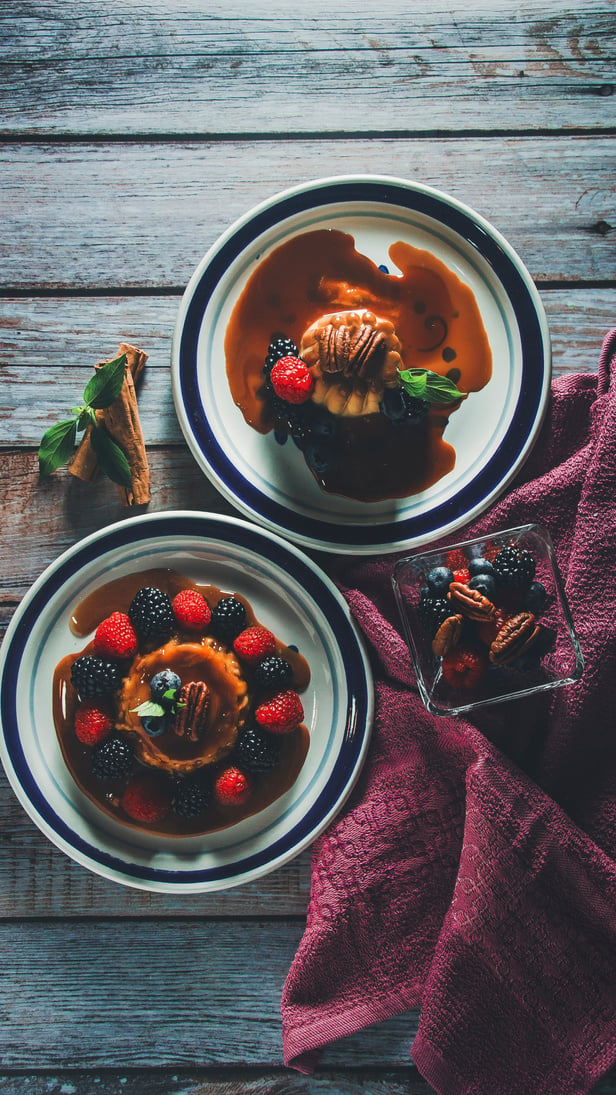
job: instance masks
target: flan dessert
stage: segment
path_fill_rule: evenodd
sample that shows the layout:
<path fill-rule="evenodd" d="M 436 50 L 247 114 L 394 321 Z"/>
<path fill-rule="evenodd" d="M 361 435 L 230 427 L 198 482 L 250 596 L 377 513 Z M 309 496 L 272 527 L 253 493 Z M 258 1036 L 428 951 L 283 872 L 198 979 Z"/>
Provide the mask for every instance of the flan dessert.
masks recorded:
<path fill-rule="evenodd" d="M 54 724 L 64 759 L 78 786 L 97 806 L 123 824 L 168 836 L 195 835 L 224 828 L 266 807 L 294 784 L 310 745 L 301 695 L 309 685 L 310 671 L 305 658 L 258 621 L 247 599 L 211 585 L 199 585 L 173 571 L 153 570 L 109 582 L 75 607 L 70 626 L 78 636 L 92 636 L 80 653 L 65 656 L 56 667 L 53 686 Z"/>
<path fill-rule="evenodd" d="M 226 373 L 232 397 L 249 426 L 264 434 L 272 432 L 281 445 L 291 437 L 320 487 L 326 492 L 366 502 L 407 497 L 429 488 L 455 467 L 456 452 L 443 436 L 450 418 L 469 395 L 482 389 L 492 376 L 492 352 L 473 290 L 432 253 L 398 240 L 388 248 L 388 264 L 377 264 L 357 250 L 352 236 L 335 228 L 301 233 L 277 247 L 256 266 L 234 306 L 225 334 Z"/>

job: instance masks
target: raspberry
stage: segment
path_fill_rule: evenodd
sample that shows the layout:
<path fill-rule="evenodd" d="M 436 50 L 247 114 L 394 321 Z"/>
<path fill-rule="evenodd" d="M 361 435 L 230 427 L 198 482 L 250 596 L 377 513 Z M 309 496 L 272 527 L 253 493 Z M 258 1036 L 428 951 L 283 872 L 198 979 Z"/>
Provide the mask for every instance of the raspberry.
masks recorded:
<path fill-rule="evenodd" d="M 124 612 L 116 611 L 101 622 L 96 630 L 94 638 L 94 649 L 96 654 L 106 657 L 123 659 L 132 657 L 137 653 L 138 645 L 138 639 L 129 617 Z"/>
<path fill-rule="evenodd" d="M 211 621 L 211 631 L 218 638 L 224 641 L 232 642 L 246 626 L 246 610 L 244 605 L 237 597 L 229 596 L 221 598 L 212 612 Z"/>
<path fill-rule="evenodd" d="M 91 759 L 91 767 L 93 775 L 97 778 L 103 780 L 111 780 L 118 779 L 128 774 L 134 763 L 134 755 L 131 747 L 125 739 L 117 735 L 110 735 L 93 748 Z"/>
<path fill-rule="evenodd" d="M 214 787 L 215 798 L 219 804 L 226 806 L 240 805 L 248 799 L 252 790 L 252 783 L 249 776 L 236 767 L 231 766 L 221 772 L 216 781 Z"/>
<path fill-rule="evenodd" d="M 265 658 L 256 667 L 254 671 L 254 680 L 258 687 L 264 689 L 268 689 L 283 688 L 291 683 L 293 676 L 293 671 L 289 662 L 277 655 L 272 655 Z"/>
<path fill-rule="evenodd" d="M 283 734 L 289 732 L 301 723 L 304 717 L 304 711 L 299 695 L 292 690 L 287 690 L 278 694 L 271 699 L 257 707 L 255 717 L 257 723 L 270 732 Z"/>
<path fill-rule="evenodd" d="M 274 366 L 270 375 L 271 382 L 275 392 L 279 397 L 290 403 L 299 404 L 309 399 L 314 388 L 314 378 L 305 363 L 298 357 L 289 355 L 279 359 Z"/>
<path fill-rule="evenodd" d="M 71 669 L 71 681 L 77 690 L 81 699 L 86 699 L 98 696 L 111 694 L 119 689 L 122 679 L 120 669 L 116 663 L 105 660 L 93 655 L 82 655 L 73 662 Z"/>
<path fill-rule="evenodd" d="M 125 813 L 134 820 L 144 823 L 152 823 L 162 820 L 168 813 L 171 807 L 172 797 L 169 783 L 158 776 L 150 773 L 145 773 L 137 776 L 128 784 L 121 798 L 121 805 Z"/>
<path fill-rule="evenodd" d="M 128 615 L 139 637 L 146 640 L 153 639 L 163 642 L 170 637 L 175 627 L 175 619 L 169 598 L 162 590 L 154 587 L 144 587 L 137 592 L 128 609 Z"/>
<path fill-rule="evenodd" d="M 471 689 L 475 687 L 483 677 L 488 667 L 486 655 L 478 649 L 468 646 L 458 645 L 442 658 L 442 672 L 446 681 L 454 688 Z"/>
<path fill-rule="evenodd" d="M 261 626 L 255 625 L 244 629 L 234 640 L 233 647 L 236 654 L 249 665 L 255 664 L 268 655 L 276 653 L 276 639 L 272 632 Z"/>
<path fill-rule="evenodd" d="M 203 595 L 196 590 L 186 589 L 179 592 L 172 601 L 172 608 L 178 625 L 188 631 L 201 632 L 206 630 L 211 618 L 211 613 L 209 607 Z"/>
<path fill-rule="evenodd" d="M 177 784 L 173 804 L 174 812 L 179 816 L 185 818 L 192 818 L 204 813 L 211 801 L 211 790 L 202 776 L 189 776 Z"/>
<path fill-rule="evenodd" d="M 449 551 L 446 558 L 446 566 L 453 571 L 457 569 L 466 569 L 468 565 L 468 561 L 464 553 L 461 549 L 454 549 Z"/>
<path fill-rule="evenodd" d="M 280 738 L 269 733 L 258 726 L 251 726 L 242 731 L 236 744 L 235 753 L 240 763 L 251 772 L 263 772 L 272 769 L 278 762 L 280 755 Z"/>
<path fill-rule="evenodd" d="M 454 581 L 462 584 L 467 585 L 469 581 L 471 576 L 469 570 L 465 567 L 464 567 L 453 570 L 453 579 Z"/>
<path fill-rule="evenodd" d="M 113 716 L 108 708 L 93 700 L 85 700 L 79 706 L 75 714 L 74 729 L 78 739 L 82 744 L 93 746 L 106 737 L 113 727 L 114 723 Z"/>

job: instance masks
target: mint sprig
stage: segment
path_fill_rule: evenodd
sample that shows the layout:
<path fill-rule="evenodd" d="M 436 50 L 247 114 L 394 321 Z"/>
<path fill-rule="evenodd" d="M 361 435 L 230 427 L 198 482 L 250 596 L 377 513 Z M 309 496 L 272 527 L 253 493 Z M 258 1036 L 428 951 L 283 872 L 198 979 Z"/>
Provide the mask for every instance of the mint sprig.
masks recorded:
<path fill-rule="evenodd" d="M 144 701 L 131 711 L 138 714 L 141 718 L 148 717 L 162 717 L 168 713 L 174 714 L 176 710 L 185 707 L 186 703 L 179 701 L 179 689 L 173 688 L 166 690 L 163 694 L 162 699 L 166 701 L 166 706 L 151 700 Z"/>
<path fill-rule="evenodd" d="M 124 380 L 127 355 L 124 353 L 97 369 L 84 388 L 82 405 L 71 408 L 71 418 L 64 420 L 49 428 L 42 436 L 38 451 L 39 469 L 41 477 L 47 477 L 70 459 L 74 449 L 77 433 L 91 426 L 91 443 L 101 469 L 112 481 L 126 487 L 131 485 L 131 469 L 125 454 L 97 418 L 96 411 L 110 406 L 120 394 Z"/>
<path fill-rule="evenodd" d="M 461 392 L 453 381 L 430 370 L 419 368 L 400 370 L 399 376 L 405 391 L 412 397 L 436 404 L 447 404 L 466 398 L 467 393 Z"/>

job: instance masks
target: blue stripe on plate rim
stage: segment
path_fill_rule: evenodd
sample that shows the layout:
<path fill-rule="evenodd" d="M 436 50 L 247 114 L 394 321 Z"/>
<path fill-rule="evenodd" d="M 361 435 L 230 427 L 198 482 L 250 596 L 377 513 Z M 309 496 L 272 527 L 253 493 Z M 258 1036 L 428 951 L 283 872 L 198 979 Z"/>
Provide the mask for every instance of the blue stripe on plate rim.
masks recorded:
<path fill-rule="evenodd" d="M 273 534 L 254 527 L 241 520 L 209 514 L 175 513 L 127 519 L 71 548 L 45 572 L 24 599 L 9 626 L 2 649 L 4 663 L 0 688 L 0 709 L 4 746 L 21 790 L 45 827 L 79 856 L 128 880 L 197 886 L 265 872 L 280 859 L 289 858 L 310 841 L 352 787 L 371 730 L 372 694 L 364 652 L 343 600 L 324 574 L 302 553 Z M 29 768 L 20 740 L 15 685 L 30 630 L 48 601 L 76 571 L 102 553 L 165 535 L 206 536 L 267 556 L 274 565 L 290 571 L 310 595 L 319 610 L 325 614 L 338 642 L 344 645 L 344 661 L 350 700 L 342 744 L 325 787 L 300 821 L 282 837 L 260 851 L 233 862 L 195 870 L 170 870 L 129 863 L 89 843 L 58 816 L 45 798 Z"/>
<path fill-rule="evenodd" d="M 383 545 L 422 538 L 426 541 L 466 516 L 474 513 L 507 483 L 528 448 L 534 430 L 540 425 L 547 396 L 546 366 L 550 340 L 539 313 L 542 306 L 529 276 L 523 276 L 524 266 L 503 238 L 473 211 L 438 191 L 393 179 L 354 180 L 342 177 L 287 192 L 244 218 L 215 246 L 198 279 L 191 286 L 178 345 L 179 392 L 194 440 L 218 480 L 238 503 L 244 505 L 254 516 L 303 541 L 343 547 L 374 545 L 376 530 Z M 492 458 L 470 483 L 435 508 L 399 521 L 343 526 L 322 522 L 284 507 L 248 482 L 237 470 L 214 436 L 201 402 L 197 372 L 197 346 L 203 314 L 216 287 L 227 270 L 249 244 L 280 221 L 316 207 L 343 202 L 378 202 L 423 214 L 447 226 L 473 246 L 489 264 L 504 289 L 516 317 L 522 350 L 521 385 L 509 428 Z"/>

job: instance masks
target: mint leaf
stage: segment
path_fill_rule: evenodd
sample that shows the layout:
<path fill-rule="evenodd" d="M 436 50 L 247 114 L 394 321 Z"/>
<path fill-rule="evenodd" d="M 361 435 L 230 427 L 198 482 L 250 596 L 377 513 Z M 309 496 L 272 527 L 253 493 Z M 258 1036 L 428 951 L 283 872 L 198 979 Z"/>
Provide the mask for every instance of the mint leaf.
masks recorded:
<path fill-rule="evenodd" d="M 120 393 L 124 379 L 127 356 L 125 353 L 98 368 L 84 389 L 84 400 L 87 406 L 93 409 L 103 409 L 111 405 Z"/>
<path fill-rule="evenodd" d="M 461 392 L 453 381 L 430 370 L 422 369 L 409 369 L 400 371 L 400 379 L 404 388 L 412 397 L 419 398 L 435 404 L 447 404 L 466 398 L 467 393 Z"/>
<path fill-rule="evenodd" d="M 91 443 L 101 469 L 113 482 L 125 487 L 130 487 L 132 480 L 130 466 L 123 451 L 116 443 L 104 427 L 97 424 L 92 430 L 90 437 Z"/>
<path fill-rule="evenodd" d="M 77 423 L 76 419 L 64 420 L 49 428 L 44 434 L 41 440 L 38 453 L 40 475 L 46 477 L 69 460 L 73 452 L 76 437 Z"/>
<path fill-rule="evenodd" d="M 415 370 L 408 370 L 400 371 L 400 378 L 405 389 L 410 396 L 421 399 L 426 398 L 424 394 L 426 389 L 427 379 L 427 370 L 413 369 Z"/>
<path fill-rule="evenodd" d="M 166 712 L 162 705 L 155 702 L 146 700 L 130 711 L 138 714 L 141 717 L 164 717 Z"/>

